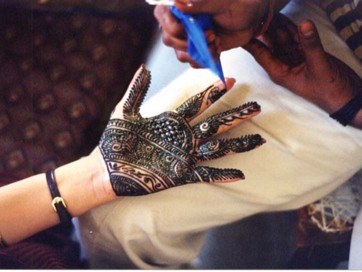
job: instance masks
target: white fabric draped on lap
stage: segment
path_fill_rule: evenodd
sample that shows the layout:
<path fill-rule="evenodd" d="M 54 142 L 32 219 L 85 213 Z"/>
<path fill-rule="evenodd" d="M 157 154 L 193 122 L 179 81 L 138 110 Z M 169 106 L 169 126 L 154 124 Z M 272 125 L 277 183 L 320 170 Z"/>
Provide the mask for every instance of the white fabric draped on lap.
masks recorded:
<path fill-rule="evenodd" d="M 324 196 L 349 179 L 362 165 L 362 131 L 349 127 L 344 127 L 329 117 L 327 113 L 310 103 L 270 81 L 269 77 L 244 49 L 233 49 L 222 54 L 222 62 L 225 76 L 236 78 L 237 82 L 233 89 L 198 118 L 199 121 L 206 116 L 232 108 L 248 101 L 257 101 L 262 107 L 261 114 L 221 136 L 234 137 L 242 135 L 258 133 L 267 140 L 266 144 L 250 152 L 226 157 L 204 164 L 216 167 L 241 169 L 246 176 L 245 180 L 227 184 L 199 184 L 183 186 L 147 196 L 122 198 L 92 211 L 81 217 L 76 223 L 82 246 L 90 260 L 92 268 L 178 268 L 182 264 L 192 261 L 197 255 L 202 245 L 205 231 L 210 228 L 238 220 L 259 212 L 293 209 L 303 206 Z M 218 79 L 207 70 L 188 69 L 180 74 L 171 68 L 177 61 L 175 57 L 167 58 L 171 49 L 158 44 L 152 56 L 149 68 L 154 75 L 152 86 L 157 86 L 157 78 L 171 79 L 169 84 L 146 101 L 142 109 L 143 115 L 149 116 L 173 109 L 190 96 L 202 90 Z M 282 12 L 296 22 L 309 18 L 315 21 L 327 51 L 346 62 L 362 77 L 362 66 L 344 42 L 338 37 L 334 28 L 324 12 L 311 1 L 300 0 L 291 2 Z"/>

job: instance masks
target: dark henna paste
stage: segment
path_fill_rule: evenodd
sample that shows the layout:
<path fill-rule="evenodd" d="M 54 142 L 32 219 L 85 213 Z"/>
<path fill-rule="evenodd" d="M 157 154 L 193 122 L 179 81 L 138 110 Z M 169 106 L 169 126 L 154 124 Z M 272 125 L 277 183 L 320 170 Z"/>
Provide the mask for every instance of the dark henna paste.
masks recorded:
<path fill-rule="evenodd" d="M 100 140 L 99 147 L 106 164 L 114 191 L 117 195 L 130 196 L 143 195 L 160 191 L 169 188 L 189 183 L 202 182 L 223 182 L 243 179 L 244 175 L 240 170 L 232 169 L 219 169 L 207 167 L 196 167 L 197 161 L 214 159 L 230 153 L 243 152 L 254 148 L 265 142 L 259 135 L 247 136 L 235 139 L 223 140 L 214 140 L 201 144 L 197 138 L 209 138 L 223 125 L 229 125 L 236 119 L 245 118 L 248 114 L 260 111 L 260 107 L 254 102 L 246 105 L 208 118 L 205 123 L 211 127 L 203 132 L 199 125 L 192 129 L 187 121 L 198 115 L 206 105 L 212 104 L 224 94 L 226 90 L 220 90 L 213 85 L 201 93 L 188 100 L 179 107 L 176 112 L 165 112 L 157 116 L 149 118 L 143 118 L 139 112 L 143 100 L 150 83 L 150 73 L 142 66 L 131 85 L 123 107 L 123 119 L 115 118 L 110 120 Z"/>

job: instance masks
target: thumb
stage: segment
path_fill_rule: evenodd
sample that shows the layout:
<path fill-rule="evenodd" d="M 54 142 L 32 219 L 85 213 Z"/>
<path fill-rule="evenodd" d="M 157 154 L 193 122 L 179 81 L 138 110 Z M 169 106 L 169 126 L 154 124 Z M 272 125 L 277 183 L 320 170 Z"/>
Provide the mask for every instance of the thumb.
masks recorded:
<path fill-rule="evenodd" d="M 112 118 L 120 118 L 126 116 L 140 116 L 140 108 L 143 101 L 147 93 L 151 80 L 151 75 L 149 69 L 148 71 L 146 67 L 143 63 L 136 72 L 133 78 L 121 100 L 116 106 L 112 114 Z"/>
<path fill-rule="evenodd" d="M 322 44 L 317 30 L 314 23 L 309 20 L 307 20 L 300 23 L 298 27 L 298 32 L 301 46 L 304 54 L 308 69 L 313 73 L 318 75 L 323 73 L 326 69 L 329 69 L 329 65 L 327 55 L 324 49 Z"/>

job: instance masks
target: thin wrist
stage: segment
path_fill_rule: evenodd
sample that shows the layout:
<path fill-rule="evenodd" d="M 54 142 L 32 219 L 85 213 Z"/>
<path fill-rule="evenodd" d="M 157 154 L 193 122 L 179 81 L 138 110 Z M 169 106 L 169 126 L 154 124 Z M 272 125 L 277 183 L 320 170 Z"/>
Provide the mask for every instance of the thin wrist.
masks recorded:
<path fill-rule="evenodd" d="M 104 169 L 97 153 L 97 148 L 91 154 L 76 161 L 55 169 L 55 175 L 57 180 L 59 191 L 66 203 L 69 213 L 74 217 L 79 216 L 92 209 L 113 200 L 116 196 L 112 189 L 111 185 L 104 173 Z"/>
<path fill-rule="evenodd" d="M 361 110 L 362 108 L 362 92 L 359 92 L 343 106 L 333 113 L 329 116 L 342 124 L 345 126 L 351 124 Z"/>
<path fill-rule="evenodd" d="M 316 103 L 320 105 L 319 106 L 330 114 L 333 114 L 331 113 L 335 112 L 342 107 L 355 96 L 351 93 L 341 94 L 339 93 L 335 95 L 330 94 L 325 97 L 325 98 Z"/>
<path fill-rule="evenodd" d="M 92 183 L 94 188 L 95 194 L 97 194 L 99 198 L 108 199 L 112 200 L 115 198 L 115 194 L 111 184 L 109 174 L 104 160 L 100 150 L 97 146 L 88 157 L 90 161 L 89 166 L 92 173 Z"/>
<path fill-rule="evenodd" d="M 354 127 L 359 128 L 361 129 L 362 127 L 362 109 L 360 109 L 355 116 L 350 124 L 350 125 Z"/>

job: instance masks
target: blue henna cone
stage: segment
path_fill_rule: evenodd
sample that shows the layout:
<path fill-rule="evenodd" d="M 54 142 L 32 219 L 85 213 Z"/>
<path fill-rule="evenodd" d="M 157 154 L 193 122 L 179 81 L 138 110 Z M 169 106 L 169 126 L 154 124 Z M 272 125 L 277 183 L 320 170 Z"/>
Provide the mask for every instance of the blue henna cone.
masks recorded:
<path fill-rule="evenodd" d="M 180 20 L 184 27 L 188 35 L 188 53 L 193 60 L 201 66 L 209 69 L 219 77 L 226 87 L 225 80 L 220 60 L 215 62 L 209 50 L 207 42 L 204 31 L 212 28 L 213 24 L 210 16 L 206 14 L 202 14 L 192 15 L 185 13 L 181 11 L 175 6 L 171 6 L 170 9 L 173 15 Z"/>

